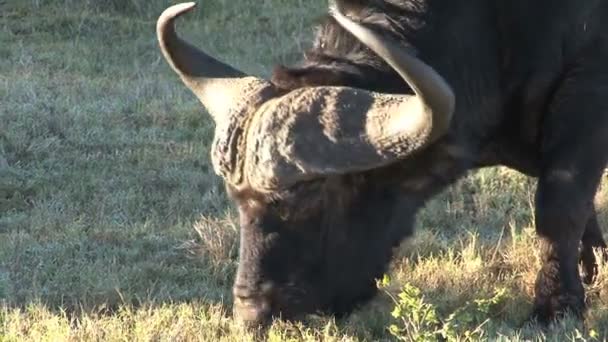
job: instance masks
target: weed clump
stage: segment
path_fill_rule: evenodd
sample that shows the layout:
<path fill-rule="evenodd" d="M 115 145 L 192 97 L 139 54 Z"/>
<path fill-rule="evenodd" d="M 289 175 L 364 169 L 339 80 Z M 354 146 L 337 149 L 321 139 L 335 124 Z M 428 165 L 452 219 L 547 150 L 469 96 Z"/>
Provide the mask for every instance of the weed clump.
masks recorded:
<path fill-rule="evenodd" d="M 484 326 L 495 316 L 500 312 L 509 293 L 506 288 L 498 288 L 491 297 L 472 300 L 467 302 L 446 316 L 440 315 L 435 305 L 426 301 L 420 289 L 406 282 L 401 288 L 401 291 L 395 296 L 384 290 L 394 302 L 394 307 L 390 315 L 397 321 L 388 326 L 389 333 L 399 340 L 406 341 L 478 341 L 484 337 Z M 381 288 L 386 288 L 390 282 L 390 278 L 386 276 L 377 284 Z"/>

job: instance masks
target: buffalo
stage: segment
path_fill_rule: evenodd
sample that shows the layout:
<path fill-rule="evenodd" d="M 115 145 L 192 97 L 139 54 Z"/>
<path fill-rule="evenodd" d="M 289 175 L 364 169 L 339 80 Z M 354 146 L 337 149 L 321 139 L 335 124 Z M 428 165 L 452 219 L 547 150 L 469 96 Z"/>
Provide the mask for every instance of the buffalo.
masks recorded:
<path fill-rule="evenodd" d="M 216 125 L 211 154 L 214 171 L 223 178 L 226 190 L 240 213 L 239 264 L 233 289 L 235 317 L 255 326 L 277 316 L 290 319 L 318 311 L 343 316 L 375 295 L 377 279 L 386 271 L 395 246 L 412 234 L 416 212 L 433 196 L 475 168 L 503 165 L 538 179 L 535 207 L 535 226 L 541 243 L 543 263 L 536 280 L 533 317 L 544 324 L 569 312 L 582 317 L 585 310 L 585 296 L 578 264 L 583 263 L 584 281 L 592 281 L 598 269 L 592 248 L 606 248 L 592 203 L 608 160 L 608 65 L 608 1 L 552 0 L 334 0 L 302 61 L 292 67 L 276 66 L 270 80 L 250 76 L 217 60 L 177 37 L 174 20 L 195 6 L 194 2 L 174 5 L 163 12 L 156 25 L 161 51 L 171 66 L 207 109 Z"/>

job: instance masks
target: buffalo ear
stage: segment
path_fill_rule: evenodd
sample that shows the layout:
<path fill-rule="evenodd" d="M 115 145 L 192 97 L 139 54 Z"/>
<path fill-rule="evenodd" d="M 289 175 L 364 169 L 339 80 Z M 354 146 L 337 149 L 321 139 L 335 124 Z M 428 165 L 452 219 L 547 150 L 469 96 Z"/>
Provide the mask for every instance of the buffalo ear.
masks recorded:
<path fill-rule="evenodd" d="M 331 86 L 352 86 L 355 80 L 352 75 L 340 69 L 318 67 L 313 65 L 296 68 L 288 68 L 278 64 L 273 70 L 271 81 L 276 88 L 287 91 L 308 87 Z"/>
<path fill-rule="evenodd" d="M 288 68 L 282 65 L 278 65 L 273 68 L 272 75 L 270 80 L 273 85 L 278 88 L 284 90 L 291 90 L 300 88 L 304 86 L 304 85 L 299 76 L 297 71 Z"/>

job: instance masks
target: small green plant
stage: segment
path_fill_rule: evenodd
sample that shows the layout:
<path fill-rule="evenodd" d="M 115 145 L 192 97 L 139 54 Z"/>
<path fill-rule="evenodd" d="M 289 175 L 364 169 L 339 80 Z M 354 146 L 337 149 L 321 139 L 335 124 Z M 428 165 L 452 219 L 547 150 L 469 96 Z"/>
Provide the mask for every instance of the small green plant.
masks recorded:
<path fill-rule="evenodd" d="M 411 284 L 404 284 L 399 293 L 395 296 L 386 291 L 395 304 L 391 315 L 398 321 L 389 326 L 389 332 L 399 340 L 408 341 L 477 341 L 483 338 L 484 331 L 482 327 L 488 322 L 507 297 L 507 290 L 503 288 L 496 290 L 491 298 L 477 299 L 468 302 L 455 310 L 445 318 L 439 317 L 435 305 L 426 302 L 420 290 Z M 391 281 L 386 275 L 379 283 L 379 287 L 386 288 Z"/>

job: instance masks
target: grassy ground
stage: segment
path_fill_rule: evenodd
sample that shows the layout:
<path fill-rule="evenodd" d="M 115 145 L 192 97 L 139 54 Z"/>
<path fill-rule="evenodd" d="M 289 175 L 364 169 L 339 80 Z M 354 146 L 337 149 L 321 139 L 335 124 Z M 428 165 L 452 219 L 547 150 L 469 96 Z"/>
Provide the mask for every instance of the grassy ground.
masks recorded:
<path fill-rule="evenodd" d="M 0 341 L 127 340 L 155 341 L 164 340 L 241 341 L 253 338 L 230 319 L 230 288 L 237 261 L 237 226 L 220 182 L 211 170 L 208 155 L 213 128 L 196 101 L 160 57 L 155 38 L 155 19 L 171 1 L 115 0 L 0 0 L 0 301 Z M 500 167 L 475 173 L 442 194 L 420 215 L 419 231 L 414 241 L 404 244 L 391 272 L 393 293 L 407 282 L 422 289 L 424 296 L 442 315 L 501 286 L 511 293 L 501 312 L 483 327 L 486 338 L 506 340 L 548 340 L 585 338 L 591 328 L 601 336 L 608 336 L 608 267 L 603 267 L 599 281 L 589 288 L 591 307 L 585 328 L 568 320 L 549 331 L 520 326 L 531 308 L 532 286 L 539 264 L 532 223 L 534 181 Z M 200 0 L 198 11 L 180 26 L 184 35 L 210 52 L 251 73 L 266 75 L 273 63 L 294 61 L 305 43 L 315 19 L 326 8 L 326 1 L 240 0 Z M 343 322 L 319 316 L 306 325 L 276 322 L 269 332 L 268 340 L 347 341 L 392 340 L 387 328 L 392 322 L 389 296 L 385 294 Z M 608 199 L 606 187 L 597 197 L 601 207 Z M 608 216 L 604 210 L 601 219 L 605 227 Z"/>

